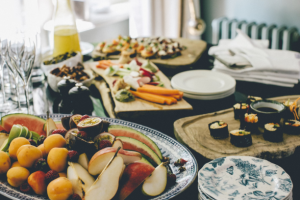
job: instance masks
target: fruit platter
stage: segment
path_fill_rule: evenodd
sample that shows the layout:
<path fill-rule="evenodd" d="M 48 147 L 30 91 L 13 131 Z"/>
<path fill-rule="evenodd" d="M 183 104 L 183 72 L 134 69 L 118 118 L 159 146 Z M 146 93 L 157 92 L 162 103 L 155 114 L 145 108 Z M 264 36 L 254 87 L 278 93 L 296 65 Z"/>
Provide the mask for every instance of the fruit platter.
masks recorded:
<path fill-rule="evenodd" d="M 189 187 L 195 179 L 198 169 L 197 163 L 194 157 L 188 149 L 172 138 L 156 130 L 134 123 L 118 119 L 94 117 L 86 115 L 51 114 L 38 116 L 23 114 L 10 114 L 2 117 L 0 127 L 0 195 L 13 199 L 23 199 L 78 200 L 83 199 L 87 200 L 100 199 L 104 200 L 114 199 L 118 200 L 129 199 L 171 199 Z"/>

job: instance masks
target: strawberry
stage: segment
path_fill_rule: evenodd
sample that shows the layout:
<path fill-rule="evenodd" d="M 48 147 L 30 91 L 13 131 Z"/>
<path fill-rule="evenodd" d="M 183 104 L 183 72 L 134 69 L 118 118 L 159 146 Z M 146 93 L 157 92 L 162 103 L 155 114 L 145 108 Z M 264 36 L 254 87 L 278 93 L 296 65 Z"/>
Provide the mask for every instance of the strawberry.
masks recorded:
<path fill-rule="evenodd" d="M 74 150 L 70 150 L 69 152 L 68 150 L 68 156 L 67 154 L 68 161 L 73 162 L 77 162 L 79 158 L 79 153 L 78 152 Z"/>
<path fill-rule="evenodd" d="M 85 140 L 87 140 L 88 137 L 86 132 L 84 131 L 79 131 L 77 135 L 79 137 Z"/>
<path fill-rule="evenodd" d="M 67 199 L 70 200 L 81 200 L 81 198 L 78 194 L 74 194 L 72 195 Z"/>
<path fill-rule="evenodd" d="M 35 141 L 31 139 L 27 139 L 30 143 L 32 146 L 37 146 L 37 143 Z"/>
<path fill-rule="evenodd" d="M 55 170 L 51 170 L 47 172 L 45 176 L 45 179 L 46 183 L 49 183 L 53 180 L 59 177 L 58 171 L 57 173 Z"/>
<path fill-rule="evenodd" d="M 37 142 L 37 145 L 43 144 L 44 140 L 46 139 L 45 136 L 42 135 L 42 137 L 41 135 Z"/>
<path fill-rule="evenodd" d="M 57 130 L 53 130 L 52 133 L 53 134 L 59 134 L 63 136 L 64 137 L 67 131 L 63 129 L 55 129 Z"/>
<path fill-rule="evenodd" d="M 47 172 L 49 169 L 47 162 L 44 158 L 39 158 L 39 159 L 35 161 L 34 166 L 34 170 L 37 171 L 42 171 Z"/>
<path fill-rule="evenodd" d="M 83 115 L 80 119 L 79 121 L 81 121 L 87 118 L 89 118 L 89 116 L 87 115 Z"/>
<path fill-rule="evenodd" d="M 24 183 L 20 185 L 20 191 L 24 193 L 30 193 L 31 189 L 30 185 L 26 182 L 24 182 Z"/>
<path fill-rule="evenodd" d="M 99 142 L 98 149 L 99 150 L 100 150 L 107 147 L 111 147 L 112 145 L 110 141 L 108 140 L 102 140 Z"/>
<path fill-rule="evenodd" d="M 174 185 L 176 182 L 176 175 L 171 173 L 170 172 L 167 176 L 167 184 Z"/>
<path fill-rule="evenodd" d="M 175 162 L 174 163 L 175 166 L 183 166 L 186 162 L 187 164 L 187 161 L 181 158 L 179 159 Z"/>

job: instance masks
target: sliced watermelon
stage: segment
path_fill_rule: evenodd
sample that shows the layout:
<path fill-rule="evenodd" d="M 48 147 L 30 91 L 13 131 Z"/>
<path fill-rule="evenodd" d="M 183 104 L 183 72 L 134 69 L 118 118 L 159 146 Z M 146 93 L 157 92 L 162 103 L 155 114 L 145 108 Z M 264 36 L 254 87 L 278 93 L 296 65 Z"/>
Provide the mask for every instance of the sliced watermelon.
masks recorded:
<path fill-rule="evenodd" d="M 117 137 L 120 136 L 129 137 L 137 140 L 145 144 L 156 153 L 157 156 L 161 159 L 162 159 L 162 155 L 160 150 L 156 144 L 148 137 L 142 133 L 136 130 L 120 125 L 110 125 L 108 129 L 108 132 Z"/>
<path fill-rule="evenodd" d="M 5 131 L 9 133 L 9 131 L 5 130 L 4 127 L 3 128 L 0 124 L 0 132 L 4 130 Z"/>
<path fill-rule="evenodd" d="M 61 121 L 55 121 L 55 122 L 57 129 L 60 129 L 65 130 L 65 129 L 62 124 Z"/>
<path fill-rule="evenodd" d="M 18 113 L 16 114 L 10 114 L 2 117 L 1 121 L 1 125 L 5 130 L 9 132 L 11 128 L 14 124 L 19 124 L 24 126 L 28 128 L 30 130 L 28 131 L 33 131 L 39 134 L 40 135 L 46 135 L 45 131 L 43 129 L 46 120 L 36 116 L 27 114 Z"/>

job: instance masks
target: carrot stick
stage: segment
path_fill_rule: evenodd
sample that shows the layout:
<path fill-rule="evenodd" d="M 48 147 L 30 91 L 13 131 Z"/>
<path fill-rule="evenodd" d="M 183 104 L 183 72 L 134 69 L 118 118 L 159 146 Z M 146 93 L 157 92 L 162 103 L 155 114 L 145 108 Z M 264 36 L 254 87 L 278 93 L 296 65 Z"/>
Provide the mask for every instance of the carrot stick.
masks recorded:
<path fill-rule="evenodd" d="M 169 89 L 156 86 L 150 85 L 145 85 L 141 87 L 136 91 L 141 92 L 150 93 L 154 94 L 165 95 L 177 95 L 179 94 L 179 90 Z"/>
<path fill-rule="evenodd" d="M 159 95 L 152 94 L 139 92 L 131 91 L 131 93 L 135 96 L 145 100 L 161 104 L 166 104 L 170 105 L 175 101 L 171 98 Z"/>

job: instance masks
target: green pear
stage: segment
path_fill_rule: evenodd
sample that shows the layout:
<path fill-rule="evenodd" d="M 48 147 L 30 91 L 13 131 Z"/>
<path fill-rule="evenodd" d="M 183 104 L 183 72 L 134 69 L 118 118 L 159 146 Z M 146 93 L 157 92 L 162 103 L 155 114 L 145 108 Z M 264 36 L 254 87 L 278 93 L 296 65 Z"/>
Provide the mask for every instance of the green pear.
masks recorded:
<path fill-rule="evenodd" d="M 157 166 L 150 176 L 146 178 L 142 186 L 142 193 L 148 196 L 155 196 L 159 195 L 165 190 L 167 183 L 167 169 L 165 165 L 165 163 L 162 163 L 158 166 Z"/>

